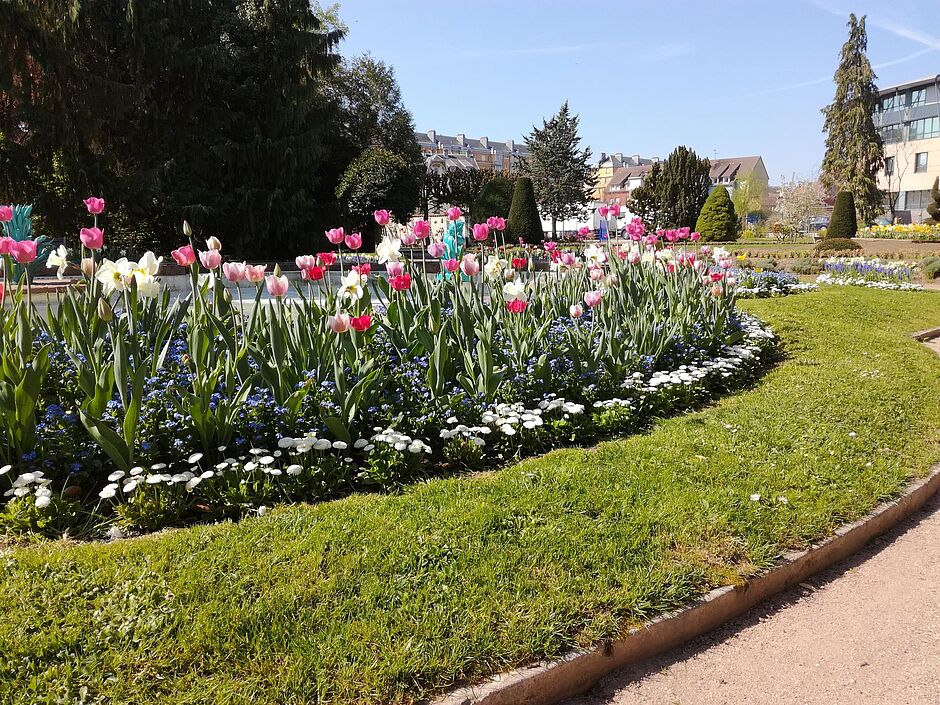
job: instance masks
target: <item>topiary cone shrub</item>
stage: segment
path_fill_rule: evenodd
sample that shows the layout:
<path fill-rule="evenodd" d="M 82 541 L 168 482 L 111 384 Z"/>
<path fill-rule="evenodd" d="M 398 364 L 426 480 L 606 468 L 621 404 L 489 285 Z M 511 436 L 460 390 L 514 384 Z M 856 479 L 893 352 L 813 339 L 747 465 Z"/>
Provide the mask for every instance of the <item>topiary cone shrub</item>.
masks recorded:
<path fill-rule="evenodd" d="M 845 191 L 839 191 L 836 196 L 833 210 L 826 233 L 826 239 L 835 238 L 851 239 L 857 234 L 857 222 L 854 198 L 851 192 Z"/>
<path fill-rule="evenodd" d="M 524 243 L 538 245 L 543 241 L 544 235 L 535 197 L 533 184 L 531 179 L 527 177 L 520 177 L 516 179 L 507 227 L 507 235 L 513 243 L 520 240 Z"/>
<path fill-rule="evenodd" d="M 725 186 L 718 186 L 708 196 L 696 221 L 695 230 L 699 232 L 703 241 L 731 241 L 737 239 L 739 233 L 738 228 L 738 221 L 733 203 Z"/>
<path fill-rule="evenodd" d="M 931 202 L 927 207 L 927 211 L 930 217 L 924 222 L 930 224 L 940 224 L 940 177 L 937 177 L 931 189 Z"/>

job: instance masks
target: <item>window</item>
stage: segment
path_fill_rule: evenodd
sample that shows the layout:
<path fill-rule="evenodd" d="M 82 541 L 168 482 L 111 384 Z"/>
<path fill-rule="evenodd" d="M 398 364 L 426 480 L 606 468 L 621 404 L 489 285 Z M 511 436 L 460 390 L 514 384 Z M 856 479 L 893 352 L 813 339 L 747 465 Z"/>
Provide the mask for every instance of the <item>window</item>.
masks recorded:
<path fill-rule="evenodd" d="M 886 157 L 885 162 L 885 172 L 887 176 L 892 176 L 894 173 L 895 157 Z"/>
<path fill-rule="evenodd" d="M 913 210 L 924 209 L 931 201 L 929 190 L 921 190 L 917 191 L 909 191 L 905 192 L 905 210 Z"/>
<path fill-rule="evenodd" d="M 896 124 L 880 128 L 879 132 L 881 136 L 883 143 L 887 144 L 896 143 L 902 141 L 902 134 L 901 125 Z"/>
<path fill-rule="evenodd" d="M 916 153 L 915 158 L 915 162 L 914 169 L 915 173 L 923 172 L 927 172 L 928 160 L 928 153 L 924 152 Z"/>
<path fill-rule="evenodd" d="M 925 139 L 940 136 L 940 117 L 935 116 L 931 117 L 909 122 L 909 140 Z"/>
<path fill-rule="evenodd" d="M 882 103 L 882 111 L 886 112 L 898 109 L 900 105 L 899 95 L 896 94 L 884 97 Z"/>
<path fill-rule="evenodd" d="M 911 92 L 911 99 L 910 106 L 915 107 L 926 104 L 926 89 L 916 89 Z"/>

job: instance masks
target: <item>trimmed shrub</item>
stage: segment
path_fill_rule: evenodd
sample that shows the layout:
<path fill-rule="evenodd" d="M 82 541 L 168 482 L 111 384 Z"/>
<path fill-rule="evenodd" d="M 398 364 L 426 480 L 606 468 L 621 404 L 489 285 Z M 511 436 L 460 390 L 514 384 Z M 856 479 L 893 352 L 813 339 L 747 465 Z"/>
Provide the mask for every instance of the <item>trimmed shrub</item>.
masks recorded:
<path fill-rule="evenodd" d="M 924 222 L 930 224 L 940 224 L 940 177 L 937 177 L 931 189 L 931 203 L 926 207 L 930 217 Z"/>
<path fill-rule="evenodd" d="M 921 268 L 925 278 L 928 279 L 933 279 L 940 278 L 940 257 L 930 256 L 923 259 L 921 263 Z"/>
<path fill-rule="evenodd" d="M 816 275 L 822 272 L 823 267 L 817 260 L 807 259 L 803 259 L 790 264 L 790 271 L 795 274 L 806 275 Z"/>
<path fill-rule="evenodd" d="M 725 186 L 718 186 L 710 193 L 703 206 L 696 222 L 695 230 L 699 232 L 703 241 L 730 241 L 738 238 L 738 220 L 733 204 Z"/>
<path fill-rule="evenodd" d="M 513 180 L 500 176 L 496 176 L 488 181 L 482 188 L 471 206 L 471 222 L 476 223 L 484 223 L 488 217 L 493 216 L 505 218 L 509 217 L 513 196 L 514 185 Z"/>
<path fill-rule="evenodd" d="M 839 191 L 836 196 L 833 210 L 830 220 L 825 239 L 845 239 L 854 237 L 857 232 L 857 224 L 856 213 L 853 194 L 847 191 Z"/>
<path fill-rule="evenodd" d="M 538 245 L 543 241 L 544 235 L 535 197 L 533 184 L 531 179 L 527 177 L 518 177 L 515 183 L 507 226 L 507 237 L 514 243 L 520 240 L 528 244 Z"/>
<path fill-rule="evenodd" d="M 848 238 L 826 238 L 815 245 L 815 251 L 817 254 L 822 252 L 845 251 L 858 251 L 862 250 L 862 246 L 853 240 Z"/>

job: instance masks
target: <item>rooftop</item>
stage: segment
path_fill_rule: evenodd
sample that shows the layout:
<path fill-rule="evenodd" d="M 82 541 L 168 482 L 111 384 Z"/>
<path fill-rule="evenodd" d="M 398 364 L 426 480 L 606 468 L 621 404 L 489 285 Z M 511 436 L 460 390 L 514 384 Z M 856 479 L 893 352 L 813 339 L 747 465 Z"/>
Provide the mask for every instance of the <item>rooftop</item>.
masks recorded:
<path fill-rule="evenodd" d="M 523 141 L 517 142 L 513 140 L 499 141 L 491 140 L 485 136 L 478 139 L 466 137 L 462 132 L 454 136 L 437 133 L 434 129 L 426 132 L 416 132 L 415 137 L 420 147 L 428 148 L 442 148 L 458 150 L 467 150 L 482 152 L 509 152 L 519 155 L 528 155 L 528 149 Z"/>
<path fill-rule="evenodd" d="M 879 89 L 879 96 L 884 96 L 893 93 L 917 87 L 934 84 L 935 83 L 940 83 L 940 74 L 938 74 L 912 81 L 885 87 Z"/>

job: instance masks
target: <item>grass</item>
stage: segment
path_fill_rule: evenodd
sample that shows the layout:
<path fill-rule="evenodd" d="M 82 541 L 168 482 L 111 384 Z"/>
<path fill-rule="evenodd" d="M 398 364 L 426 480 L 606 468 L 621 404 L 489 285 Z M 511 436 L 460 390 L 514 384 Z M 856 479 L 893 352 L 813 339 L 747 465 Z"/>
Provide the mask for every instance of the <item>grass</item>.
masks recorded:
<path fill-rule="evenodd" d="M 394 496 L 361 495 L 322 505 L 289 507 L 243 523 L 198 527 L 106 545 L 52 543 L 12 550 L 0 558 L 0 655 L 0 703 L 58 702 L 163 704 L 224 703 L 350 703 L 413 702 L 457 683 L 617 635 L 627 627 L 685 603 L 716 585 L 737 582 L 770 563 L 785 549 L 805 544 L 862 515 L 940 458 L 940 358 L 908 337 L 909 332 L 940 324 L 940 295 L 829 287 L 815 294 L 745 302 L 745 307 L 770 321 L 784 340 L 787 358 L 754 387 L 702 411 L 659 422 L 647 433 L 585 449 L 560 450 L 491 474 L 431 481 Z"/>

